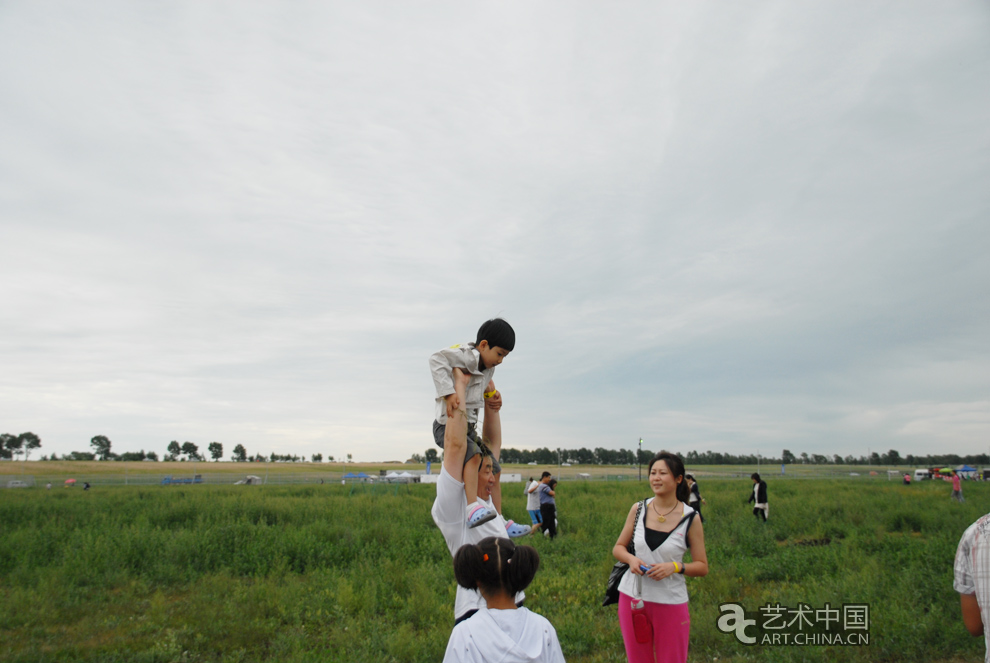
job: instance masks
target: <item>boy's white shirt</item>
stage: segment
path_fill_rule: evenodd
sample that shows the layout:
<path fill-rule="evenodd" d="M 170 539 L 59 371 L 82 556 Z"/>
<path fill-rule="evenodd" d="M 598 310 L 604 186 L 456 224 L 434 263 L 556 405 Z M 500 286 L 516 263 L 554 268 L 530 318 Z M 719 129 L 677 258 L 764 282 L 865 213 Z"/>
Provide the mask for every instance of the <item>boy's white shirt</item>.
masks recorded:
<path fill-rule="evenodd" d="M 508 538 L 505 521 L 499 513 L 495 519 L 474 528 L 469 528 L 467 522 L 467 511 L 468 507 L 463 483 L 455 480 L 443 466 L 437 482 L 437 496 L 431 511 L 433 519 L 443 535 L 449 551 L 453 557 L 462 545 L 475 544 L 488 537 Z M 478 590 L 469 590 L 459 585 L 456 590 L 454 612 L 455 620 L 469 611 L 488 606 Z M 483 501 L 479 498 L 478 502 L 495 511 L 495 507 L 491 500 Z M 525 592 L 519 592 L 516 597 L 516 604 L 525 599 Z"/>
<path fill-rule="evenodd" d="M 489 610 L 484 606 L 473 616 L 455 626 L 449 640 L 443 663 L 528 663 L 538 661 L 542 663 L 564 663 L 564 658 L 555 629 L 546 618 L 523 608 L 512 610 Z"/>
<path fill-rule="evenodd" d="M 480 352 L 471 344 L 450 346 L 431 355 L 429 362 L 436 390 L 435 417 L 439 423 L 446 424 L 447 419 L 445 396 L 455 393 L 452 370 L 458 368 L 472 375 L 465 394 L 465 406 L 469 423 L 477 423 L 480 409 L 484 407 L 484 391 L 493 376 L 495 367 L 480 369 Z"/>

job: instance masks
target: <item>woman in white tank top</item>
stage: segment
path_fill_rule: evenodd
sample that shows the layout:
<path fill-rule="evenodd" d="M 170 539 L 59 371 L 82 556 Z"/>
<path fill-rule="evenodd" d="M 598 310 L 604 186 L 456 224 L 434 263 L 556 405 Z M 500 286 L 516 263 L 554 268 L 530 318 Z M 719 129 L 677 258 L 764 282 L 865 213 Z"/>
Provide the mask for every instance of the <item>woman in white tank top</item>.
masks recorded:
<path fill-rule="evenodd" d="M 660 452 L 650 461 L 649 482 L 655 496 L 632 505 L 624 527 L 613 549 L 614 558 L 631 566 L 619 584 L 620 595 L 618 612 L 628 660 L 632 663 L 684 663 L 687 659 L 690 622 L 685 576 L 701 577 L 709 573 L 705 549 L 703 527 L 696 511 L 687 504 L 689 493 L 682 460 L 674 454 Z M 691 561 L 685 564 L 682 557 L 689 551 Z M 632 541 L 635 554 L 627 550 Z"/>

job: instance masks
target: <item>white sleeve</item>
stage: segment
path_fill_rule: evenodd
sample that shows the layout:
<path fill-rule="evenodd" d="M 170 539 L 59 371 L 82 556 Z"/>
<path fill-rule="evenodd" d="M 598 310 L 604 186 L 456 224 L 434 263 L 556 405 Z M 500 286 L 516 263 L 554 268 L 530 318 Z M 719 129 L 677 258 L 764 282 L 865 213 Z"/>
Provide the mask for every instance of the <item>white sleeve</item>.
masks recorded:
<path fill-rule="evenodd" d="M 463 622 L 455 626 L 448 641 L 448 645 L 443 659 L 443 663 L 470 663 L 472 659 L 468 645 L 470 640 L 470 635 L 465 636 L 465 629 L 461 627 L 467 623 Z"/>
<path fill-rule="evenodd" d="M 437 494 L 432 511 L 433 518 L 437 524 L 466 523 L 467 513 L 467 503 L 464 491 L 464 484 L 453 478 L 446 468 L 442 467 L 437 483 Z"/>
<path fill-rule="evenodd" d="M 972 559 L 972 547 L 975 524 L 967 528 L 960 540 L 954 562 L 954 580 L 953 587 L 959 594 L 974 594 L 976 590 L 974 578 Z"/>
<path fill-rule="evenodd" d="M 464 351 L 466 346 L 457 345 L 452 347 L 443 349 L 433 354 L 429 360 L 431 372 L 435 385 L 438 398 L 442 398 L 455 392 L 452 374 L 453 368 L 459 368 L 473 375 L 477 373 L 477 363 L 472 367 L 469 363 L 474 353 Z"/>
<path fill-rule="evenodd" d="M 546 648 L 545 654 L 547 663 L 566 663 L 562 651 L 556 632 L 553 626 L 547 620 L 547 626 L 549 630 L 547 637 Z"/>

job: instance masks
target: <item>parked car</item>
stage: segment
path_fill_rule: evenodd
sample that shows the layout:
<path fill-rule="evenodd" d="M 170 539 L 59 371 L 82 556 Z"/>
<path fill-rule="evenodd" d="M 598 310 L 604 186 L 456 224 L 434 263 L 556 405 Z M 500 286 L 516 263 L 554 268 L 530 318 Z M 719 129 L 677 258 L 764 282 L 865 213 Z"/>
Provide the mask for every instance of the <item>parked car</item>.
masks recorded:
<path fill-rule="evenodd" d="M 163 485 L 196 484 L 203 483 L 202 475 L 196 474 L 193 478 L 187 477 L 175 478 L 169 475 L 164 478 L 161 483 Z"/>

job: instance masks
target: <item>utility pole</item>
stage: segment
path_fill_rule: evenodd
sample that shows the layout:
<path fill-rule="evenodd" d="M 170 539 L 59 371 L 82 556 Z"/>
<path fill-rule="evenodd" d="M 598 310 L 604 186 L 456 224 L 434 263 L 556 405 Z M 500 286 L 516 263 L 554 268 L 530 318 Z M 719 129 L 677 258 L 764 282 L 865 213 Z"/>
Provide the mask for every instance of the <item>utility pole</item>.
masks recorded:
<path fill-rule="evenodd" d="M 638 479 L 640 482 L 642 478 L 641 475 L 641 459 L 642 445 L 643 441 L 641 437 L 639 440 L 639 452 L 637 455 Z"/>

